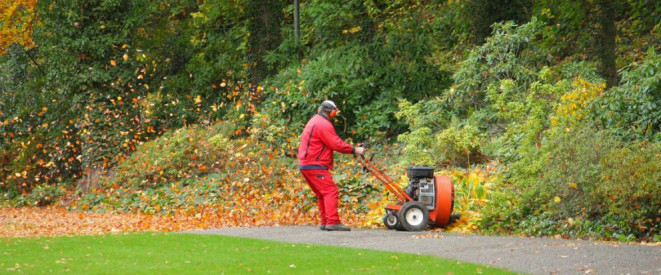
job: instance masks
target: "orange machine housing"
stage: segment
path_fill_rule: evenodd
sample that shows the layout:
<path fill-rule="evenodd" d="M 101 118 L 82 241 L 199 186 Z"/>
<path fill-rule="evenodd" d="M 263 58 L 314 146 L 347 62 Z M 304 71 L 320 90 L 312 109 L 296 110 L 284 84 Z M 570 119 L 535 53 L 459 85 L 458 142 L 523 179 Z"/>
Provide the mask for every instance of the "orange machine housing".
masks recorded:
<path fill-rule="evenodd" d="M 429 211 L 429 217 L 430 221 L 439 226 L 444 226 L 449 223 L 451 214 L 453 209 L 454 201 L 454 187 L 449 177 L 436 175 L 434 178 L 436 193 L 436 205 L 435 209 Z"/>

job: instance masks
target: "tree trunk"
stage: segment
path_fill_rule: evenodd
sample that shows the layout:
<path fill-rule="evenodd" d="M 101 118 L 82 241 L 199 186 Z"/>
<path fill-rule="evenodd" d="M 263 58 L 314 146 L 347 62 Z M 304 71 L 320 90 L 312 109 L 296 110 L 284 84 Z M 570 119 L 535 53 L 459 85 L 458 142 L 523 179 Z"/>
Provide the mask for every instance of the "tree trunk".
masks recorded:
<path fill-rule="evenodd" d="M 249 44 L 248 63 L 251 65 L 249 73 L 250 82 L 254 85 L 258 85 L 264 78 L 277 72 L 270 70 L 263 60 L 263 58 L 267 52 L 276 49 L 282 40 L 280 33 L 280 24 L 284 16 L 282 12 L 283 6 L 282 1 L 262 1 L 250 0 L 247 5 L 247 15 L 250 21 L 248 27 L 250 33 Z"/>
<path fill-rule="evenodd" d="M 598 24 L 599 22 L 599 30 L 596 48 L 597 48 L 597 54 L 600 60 L 599 69 L 599 73 L 606 79 L 608 87 L 616 86 L 618 81 L 618 75 L 616 65 L 615 53 L 616 51 L 616 38 L 617 32 L 615 24 L 617 11 L 617 1 L 611 0 L 600 0 L 596 2 L 599 13 Z"/>
<path fill-rule="evenodd" d="M 298 46 L 300 42 L 300 30 L 299 11 L 299 0 L 295 0 L 294 9 L 294 17 L 295 33 L 295 37 L 296 45 Z"/>

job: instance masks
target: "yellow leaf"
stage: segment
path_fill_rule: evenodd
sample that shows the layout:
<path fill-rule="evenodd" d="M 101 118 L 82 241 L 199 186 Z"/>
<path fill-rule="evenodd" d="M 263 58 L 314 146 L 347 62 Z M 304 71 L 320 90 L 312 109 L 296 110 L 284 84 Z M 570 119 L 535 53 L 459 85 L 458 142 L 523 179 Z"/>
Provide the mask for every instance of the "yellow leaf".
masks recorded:
<path fill-rule="evenodd" d="M 110 63 L 112 66 L 116 66 L 116 61 L 115 60 L 111 60 Z"/>
<path fill-rule="evenodd" d="M 128 54 L 124 54 L 122 58 L 123 58 L 124 61 L 127 61 L 128 59 Z"/>
<path fill-rule="evenodd" d="M 557 196 L 555 196 L 553 200 L 555 200 L 553 201 L 557 203 L 561 202 L 561 198 Z"/>

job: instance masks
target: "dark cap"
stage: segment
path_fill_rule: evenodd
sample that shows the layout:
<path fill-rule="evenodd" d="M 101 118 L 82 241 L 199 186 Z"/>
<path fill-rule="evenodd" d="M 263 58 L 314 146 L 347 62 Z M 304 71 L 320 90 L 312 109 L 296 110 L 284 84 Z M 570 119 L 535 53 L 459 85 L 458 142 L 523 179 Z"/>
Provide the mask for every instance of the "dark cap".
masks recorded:
<path fill-rule="evenodd" d="M 320 107 L 321 111 L 326 113 L 330 113 L 333 110 L 338 109 L 336 105 L 333 101 L 329 100 L 324 100 L 326 101 L 323 101 Z"/>

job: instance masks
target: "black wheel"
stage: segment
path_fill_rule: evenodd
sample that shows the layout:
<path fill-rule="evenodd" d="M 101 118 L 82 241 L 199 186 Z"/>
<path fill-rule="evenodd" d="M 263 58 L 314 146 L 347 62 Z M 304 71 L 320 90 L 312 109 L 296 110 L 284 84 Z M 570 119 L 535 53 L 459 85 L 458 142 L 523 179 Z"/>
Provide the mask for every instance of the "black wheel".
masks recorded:
<path fill-rule="evenodd" d="M 384 225 L 389 229 L 396 229 L 401 226 L 400 225 L 399 219 L 396 215 L 391 212 L 387 212 L 383 219 L 383 221 Z"/>
<path fill-rule="evenodd" d="M 418 202 L 412 201 L 404 204 L 399 212 L 398 218 L 401 225 L 404 230 L 411 231 L 419 231 L 424 229 L 427 227 L 429 220 L 429 212 L 424 205 Z"/>

